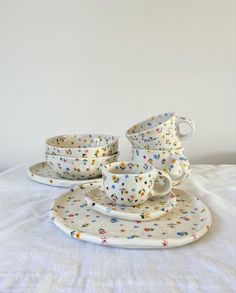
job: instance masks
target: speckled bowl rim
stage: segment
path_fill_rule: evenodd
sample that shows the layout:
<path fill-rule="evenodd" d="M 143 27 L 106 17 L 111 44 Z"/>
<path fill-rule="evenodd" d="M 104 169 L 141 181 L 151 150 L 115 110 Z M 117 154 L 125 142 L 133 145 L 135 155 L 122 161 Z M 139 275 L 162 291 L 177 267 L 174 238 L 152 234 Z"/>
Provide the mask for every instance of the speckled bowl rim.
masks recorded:
<path fill-rule="evenodd" d="M 91 134 L 69 134 L 59 135 L 52 137 L 47 138 L 45 141 L 45 147 L 53 148 L 59 150 L 64 150 L 68 149 L 75 150 L 81 150 L 81 152 L 88 150 L 93 151 L 93 150 L 96 151 L 96 150 L 104 147 L 108 147 L 108 146 L 118 142 L 118 141 L 120 137 L 115 135 L 97 134 L 89 133 Z M 95 136 L 110 137 L 114 137 L 114 141 L 107 144 L 95 147 L 80 147 L 82 148 L 74 147 L 59 147 L 52 145 L 49 144 L 48 141 L 54 139 L 66 136 L 69 137 L 69 136 L 73 137 L 78 136 L 91 136 L 89 135 Z"/>

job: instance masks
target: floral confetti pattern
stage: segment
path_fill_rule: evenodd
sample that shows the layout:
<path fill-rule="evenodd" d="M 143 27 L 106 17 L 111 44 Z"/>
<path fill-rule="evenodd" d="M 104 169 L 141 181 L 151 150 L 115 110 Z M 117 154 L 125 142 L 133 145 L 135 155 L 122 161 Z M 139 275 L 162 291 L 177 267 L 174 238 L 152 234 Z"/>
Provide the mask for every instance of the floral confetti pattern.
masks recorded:
<path fill-rule="evenodd" d="M 90 134 L 86 135 L 63 135 L 50 138 L 46 141 L 46 153 L 53 155 L 88 158 L 95 157 L 95 158 L 109 156 L 117 153 L 118 149 L 118 138 L 114 136 L 108 135 L 97 135 Z"/>
<path fill-rule="evenodd" d="M 178 117 L 173 113 L 165 113 L 158 116 L 151 117 L 151 118 L 137 124 L 126 131 L 126 136 L 131 143 L 134 148 L 139 149 L 166 150 L 170 150 L 182 148 L 182 141 L 186 140 L 192 136 L 195 128 L 193 121 L 189 118 L 183 117 Z M 184 124 L 184 123 L 189 125 L 190 129 L 190 132 L 184 135 L 180 133 L 180 124 Z"/>
<path fill-rule="evenodd" d="M 68 179 L 88 179 L 97 177 L 101 175 L 102 171 L 102 167 L 107 164 L 117 161 L 119 155 L 118 153 L 113 155 L 105 157 L 91 158 L 80 158 L 64 157 L 53 155 L 45 155 L 49 166 L 57 173 L 62 177 Z"/>
<path fill-rule="evenodd" d="M 142 205 L 133 206 L 129 207 L 125 206 L 121 206 L 111 201 L 105 194 L 104 189 L 100 188 L 96 188 L 86 193 L 85 199 L 89 207 L 96 211 L 113 218 L 110 221 L 118 221 L 117 218 L 136 221 L 149 221 L 160 217 L 167 213 L 175 207 L 176 201 L 176 196 L 171 192 L 164 196 L 158 196 L 150 198 Z"/>
<path fill-rule="evenodd" d="M 50 217 L 53 223 L 69 235 L 79 240 L 83 240 L 107 246 L 113 246 L 131 248 L 167 248 L 179 246 L 195 241 L 201 237 L 209 230 L 211 223 L 211 215 L 207 207 L 195 196 L 176 189 L 174 192 L 176 195 L 176 206 L 167 214 L 158 219 L 146 222 L 136 221 L 129 221 L 111 218 L 96 212 L 87 205 L 84 198 L 87 193 L 95 188 L 103 188 L 101 183 L 86 183 L 62 195 L 54 201 L 50 210 Z"/>

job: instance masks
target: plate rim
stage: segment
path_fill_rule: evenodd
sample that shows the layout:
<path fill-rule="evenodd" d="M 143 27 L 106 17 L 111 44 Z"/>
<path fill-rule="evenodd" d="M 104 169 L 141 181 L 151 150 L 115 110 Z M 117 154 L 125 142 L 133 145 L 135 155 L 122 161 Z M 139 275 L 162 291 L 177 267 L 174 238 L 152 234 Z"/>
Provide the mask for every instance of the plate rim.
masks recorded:
<path fill-rule="evenodd" d="M 101 178 L 97 178 L 78 180 L 71 180 L 63 178 L 60 178 L 44 177 L 36 174 L 31 171 L 32 168 L 37 166 L 38 165 L 49 164 L 45 161 L 40 161 L 40 162 L 27 166 L 27 170 L 26 172 L 29 179 L 35 182 L 50 186 L 60 187 L 67 188 L 73 188 L 82 184 L 92 182 L 99 182 L 103 179 Z M 51 180 L 52 182 L 49 181 Z"/>

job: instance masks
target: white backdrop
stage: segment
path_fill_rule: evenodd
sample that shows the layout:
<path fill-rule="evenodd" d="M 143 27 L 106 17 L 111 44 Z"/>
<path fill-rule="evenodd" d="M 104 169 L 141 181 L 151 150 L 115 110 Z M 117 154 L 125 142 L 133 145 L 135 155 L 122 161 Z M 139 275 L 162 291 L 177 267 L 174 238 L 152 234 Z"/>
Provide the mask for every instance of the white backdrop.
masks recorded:
<path fill-rule="evenodd" d="M 73 133 L 108 133 L 122 136 L 120 145 L 121 159 L 130 159 L 130 145 L 123 135 L 129 126 L 152 115 L 173 110 L 182 115 L 188 114 L 196 123 L 197 130 L 194 138 L 185 144 L 187 154 L 193 163 L 236 163 L 236 22 L 236 1 L 224 0 L 177 0 L 154 1 L 122 0 L 113 1 L 45 0 L 38 1 L 26 0 L 0 0 L 0 132 L 1 142 L 0 171 L 21 162 L 35 162 L 43 159 L 43 142 L 45 138 L 58 134 Z"/>

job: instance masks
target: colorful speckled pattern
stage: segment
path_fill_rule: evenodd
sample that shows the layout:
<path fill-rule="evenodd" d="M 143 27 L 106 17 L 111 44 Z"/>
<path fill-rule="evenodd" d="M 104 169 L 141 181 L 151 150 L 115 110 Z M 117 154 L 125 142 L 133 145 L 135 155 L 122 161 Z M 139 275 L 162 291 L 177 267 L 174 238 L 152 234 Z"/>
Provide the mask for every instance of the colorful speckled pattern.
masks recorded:
<path fill-rule="evenodd" d="M 68 179 L 86 179 L 95 178 L 101 175 L 103 166 L 113 162 L 117 161 L 119 153 L 110 156 L 94 158 L 80 158 L 68 157 L 64 157 L 57 155 L 50 155 L 46 154 L 46 159 L 50 167 L 57 173 L 62 177 Z"/>
<path fill-rule="evenodd" d="M 86 193 L 85 199 L 89 207 L 90 207 L 96 211 L 101 213 L 110 217 L 129 220 L 138 221 L 149 221 L 160 217 L 172 210 L 176 204 L 176 195 L 172 192 L 164 196 L 157 196 L 149 198 L 144 204 L 133 206 L 122 206 L 115 203 L 108 198 L 105 193 L 103 187 L 99 188 L 95 188 Z"/>
<path fill-rule="evenodd" d="M 200 238 L 209 230 L 211 223 L 211 216 L 210 212 L 204 203 L 193 195 L 179 190 L 173 190 L 176 195 L 177 201 L 176 207 L 172 209 L 169 213 L 158 219 L 146 222 L 136 221 L 128 221 L 110 217 L 97 213 L 88 206 L 84 199 L 86 193 L 93 189 L 102 187 L 102 183 L 85 183 L 77 188 L 63 194 L 53 202 L 50 212 L 50 217 L 54 224 L 66 233 L 78 240 L 82 240 L 106 246 L 113 246 L 127 248 L 168 248 L 180 246 L 193 242 Z"/>

